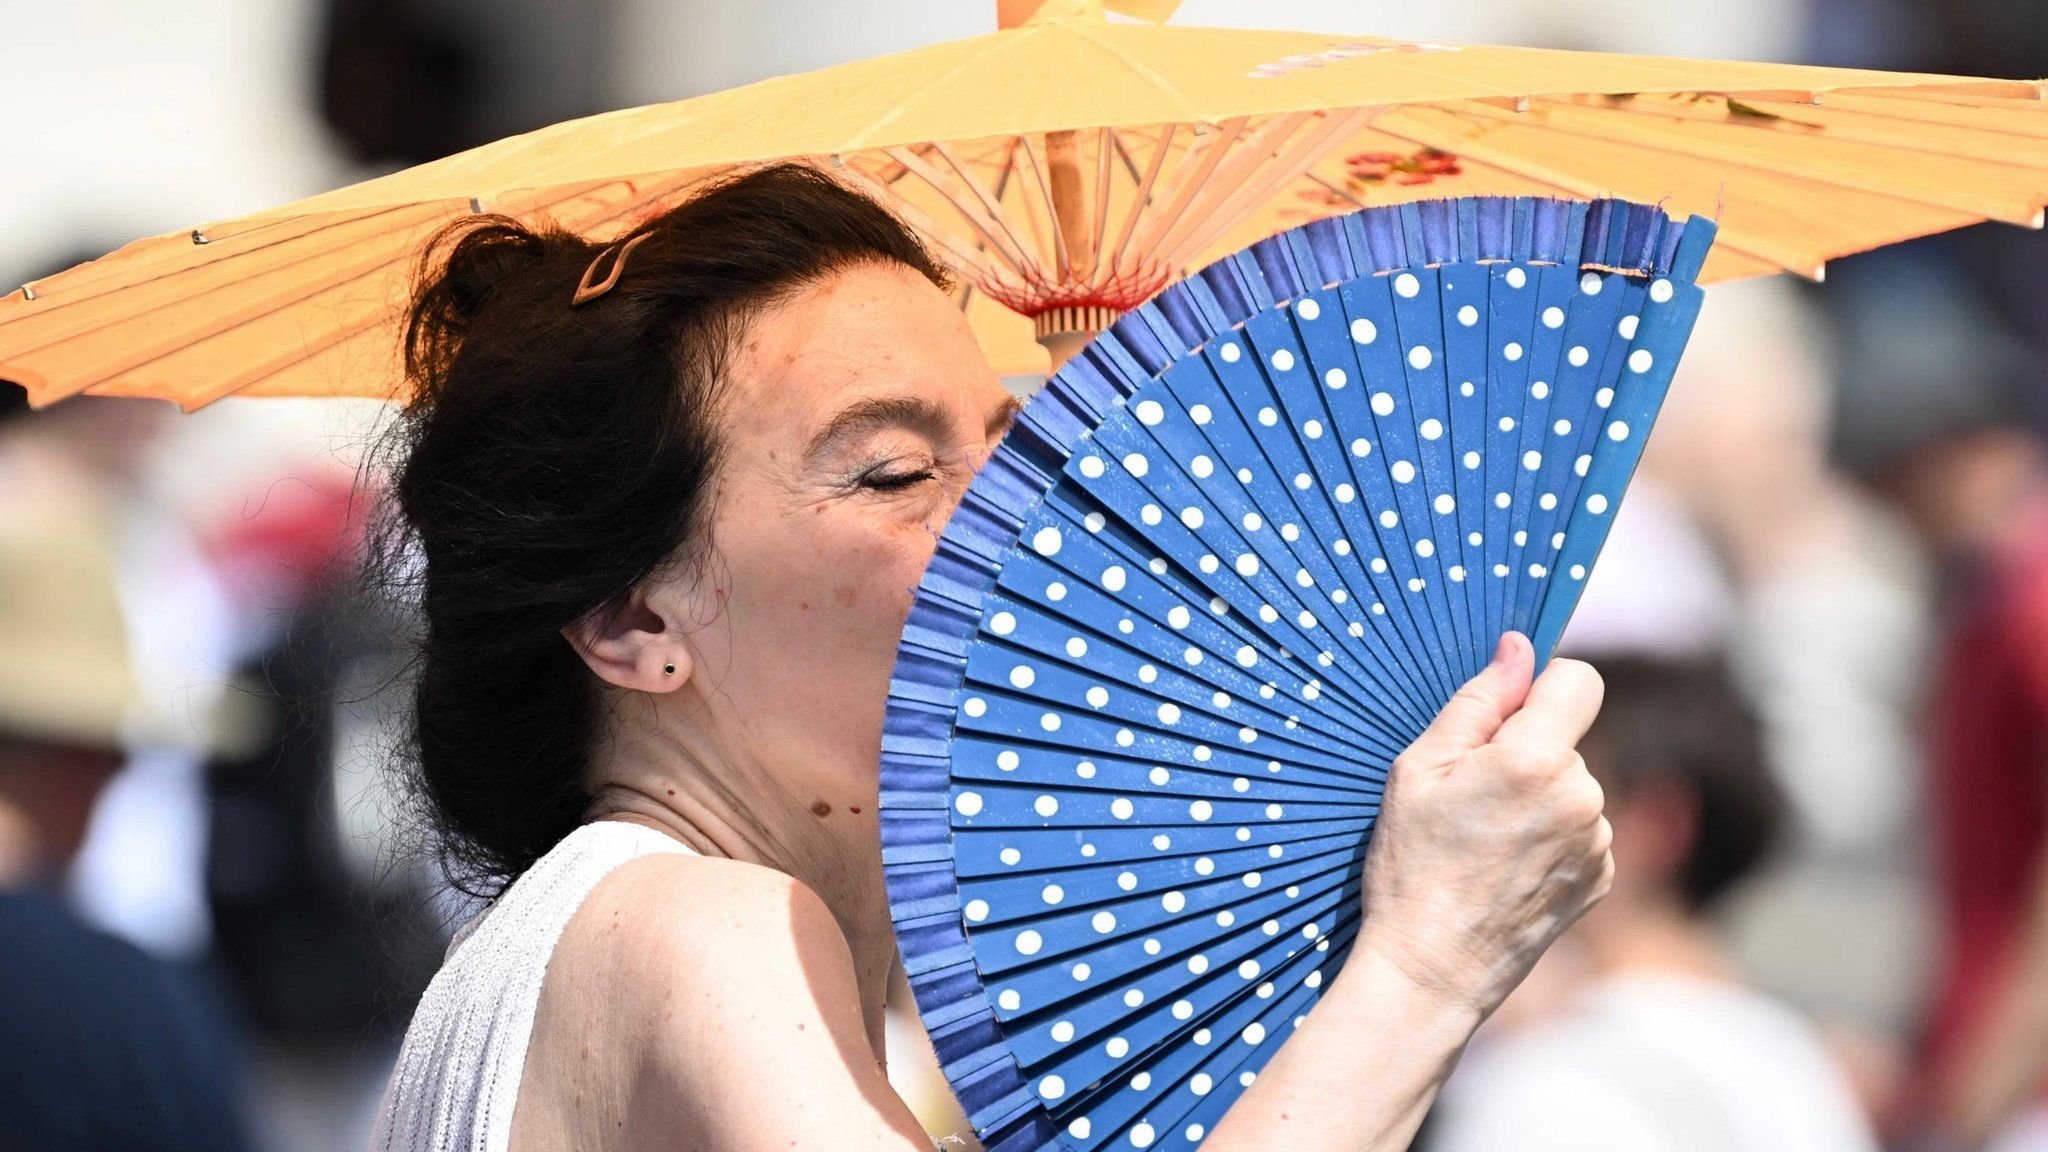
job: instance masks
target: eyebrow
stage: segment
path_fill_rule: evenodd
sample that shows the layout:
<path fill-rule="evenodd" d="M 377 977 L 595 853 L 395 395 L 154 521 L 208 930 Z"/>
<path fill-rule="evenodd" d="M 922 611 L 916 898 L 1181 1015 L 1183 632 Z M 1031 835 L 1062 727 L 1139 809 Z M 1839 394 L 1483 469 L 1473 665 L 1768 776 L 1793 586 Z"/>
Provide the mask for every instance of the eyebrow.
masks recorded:
<path fill-rule="evenodd" d="M 943 439 L 950 425 L 947 415 L 941 407 L 924 396 L 879 396 L 857 401 L 838 412 L 810 438 L 804 453 L 805 459 L 813 459 L 839 443 L 866 433 L 888 427 L 902 427 L 923 433 L 935 440 Z M 984 431 L 990 436 L 1007 427 L 1024 405 L 1016 396 L 1010 396 L 991 414 Z"/>

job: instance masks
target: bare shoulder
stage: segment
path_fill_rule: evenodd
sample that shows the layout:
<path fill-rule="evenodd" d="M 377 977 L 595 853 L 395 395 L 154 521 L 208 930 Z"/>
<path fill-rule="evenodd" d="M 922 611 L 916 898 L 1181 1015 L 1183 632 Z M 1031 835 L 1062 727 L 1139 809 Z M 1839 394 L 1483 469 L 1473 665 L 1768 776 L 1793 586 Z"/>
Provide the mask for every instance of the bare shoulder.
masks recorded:
<path fill-rule="evenodd" d="M 592 892 L 570 924 L 556 953 L 560 970 L 582 988 L 603 989 L 612 1004 L 647 1009 L 685 999 L 690 1011 L 661 1017 L 672 1024 L 664 1045 L 705 1031 L 718 1032 L 796 993 L 811 998 L 813 986 L 823 983 L 852 997 L 855 992 L 850 952 L 830 910 L 810 888 L 783 873 L 749 863 L 679 853 L 643 856 L 613 871 Z M 858 1019 L 857 999 L 847 1005 Z"/>
<path fill-rule="evenodd" d="M 907 1108 L 893 1093 L 867 1044 L 850 950 L 831 911 L 810 888 L 779 872 L 750 864 L 682 853 L 639 857 L 603 879 L 571 920 L 548 971 L 527 1077 L 544 1076 L 556 1098 L 573 1101 L 567 1125 L 547 1133 L 586 1147 L 595 1136 L 616 1147 L 672 1147 L 678 1137 L 705 1149 L 789 1148 L 794 1138 L 853 1148 L 928 1148 Z M 850 1145 L 837 1139 L 850 1131 L 866 1135 Z"/>
<path fill-rule="evenodd" d="M 616 962 L 640 958 L 663 967 L 680 960 L 716 960 L 730 947 L 773 951 L 822 932 L 844 949 L 844 940 L 827 906 L 809 887 L 786 874 L 750 863 L 683 853 L 664 853 L 640 857 L 610 873 L 592 892 L 579 916 L 582 929 L 613 938 L 605 942 L 608 950 L 630 942 L 629 955 L 612 957 Z"/>

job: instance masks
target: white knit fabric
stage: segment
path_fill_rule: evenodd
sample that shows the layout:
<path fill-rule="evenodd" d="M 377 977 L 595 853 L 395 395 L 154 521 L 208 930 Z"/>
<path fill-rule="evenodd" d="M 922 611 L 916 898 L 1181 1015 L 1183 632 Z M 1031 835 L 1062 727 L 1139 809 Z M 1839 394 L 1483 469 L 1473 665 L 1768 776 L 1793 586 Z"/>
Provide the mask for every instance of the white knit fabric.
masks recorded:
<path fill-rule="evenodd" d="M 418 1005 L 380 1109 L 372 1152 L 508 1152 L 517 1096 L 544 977 L 551 954 L 571 917 L 605 875 L 634 858 L 655 853 L 692 851 L 687 846 L 654 829 L 618 821 L 597 821 L 578 828 L 542 857 L 491 904 L 459 929 L 440 968 Z"/>

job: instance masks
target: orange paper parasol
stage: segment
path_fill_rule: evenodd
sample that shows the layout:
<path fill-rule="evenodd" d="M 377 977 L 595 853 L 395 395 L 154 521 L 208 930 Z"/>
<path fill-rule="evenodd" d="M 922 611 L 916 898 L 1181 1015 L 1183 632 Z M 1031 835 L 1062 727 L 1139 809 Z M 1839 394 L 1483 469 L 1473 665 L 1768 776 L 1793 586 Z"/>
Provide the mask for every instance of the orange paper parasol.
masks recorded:
<path fill-rule="evenodd" d="M 189 409 L 228 395 L 391 395 L 399 385 L 395 323 L 422 240 L 447 220 L 478 209 L 539 218 L 600 235 L 620 232 L 703 177 L 735 164 L 812 157 L 889 199 L 963 276 L 963 303 L 999 371 L 1041 371 L 1074 348 L 1114 315 L 1208 260 L 1287 226 L 1361 205 L 1465 194 L 1614 195 L 1719 218 L 1722 237 L 1702 278 L 1709 281 L 1786 270 L 1817 279 L 1827 259 L 1987 219 L 2039 227 L 2048 197 L 2048 85 L 2039 82 L 1107 22 L 1100 0 L 1017 0 L 1016 28 L 684 100 L 574 120 L 256 214 L 144 240 L 11 293 L 0 305 L 0 377 L 23 383 L 38 406 L 78 392 L 168 398 Z M 1111 7 L 1157 18 L 1172 8 L 1163 0 L 1112 0 Z"/>

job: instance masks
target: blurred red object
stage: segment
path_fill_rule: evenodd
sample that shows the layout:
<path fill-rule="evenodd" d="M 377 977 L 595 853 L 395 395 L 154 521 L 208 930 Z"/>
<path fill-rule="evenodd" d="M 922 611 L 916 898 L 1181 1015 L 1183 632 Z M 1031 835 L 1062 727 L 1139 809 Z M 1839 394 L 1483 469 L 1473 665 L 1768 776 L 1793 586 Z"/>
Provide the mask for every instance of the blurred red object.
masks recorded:
<path fill-rule="evenodd" d="M 2048 753 L 2048 494 L 2040 494 L 1987 559 L 1962 597 L 1943 654 L 1935 703 L 1930 791 L 1946 949 L 1929 1020 L 1927 1082 L 1956 1089 L 1984 1075 L 1974 1059 L 2011 1005 L 2011 983 L 2036 978 L 2021 971 L 2044 858 L 2048 860 L 2048 778 L 2041 770 Z"/>
<path fill-rule="evenodd" d="M 203 535 L 205 548 L 230 594 L 241 608 L 254 610 L 288 608 L 335 585 L 353 573 L 364 535 L 364 510 L 371 496 L 353 493 L 351 475 L 327 474 L 278 478 L 237 513 L 226 517 Z"/>

